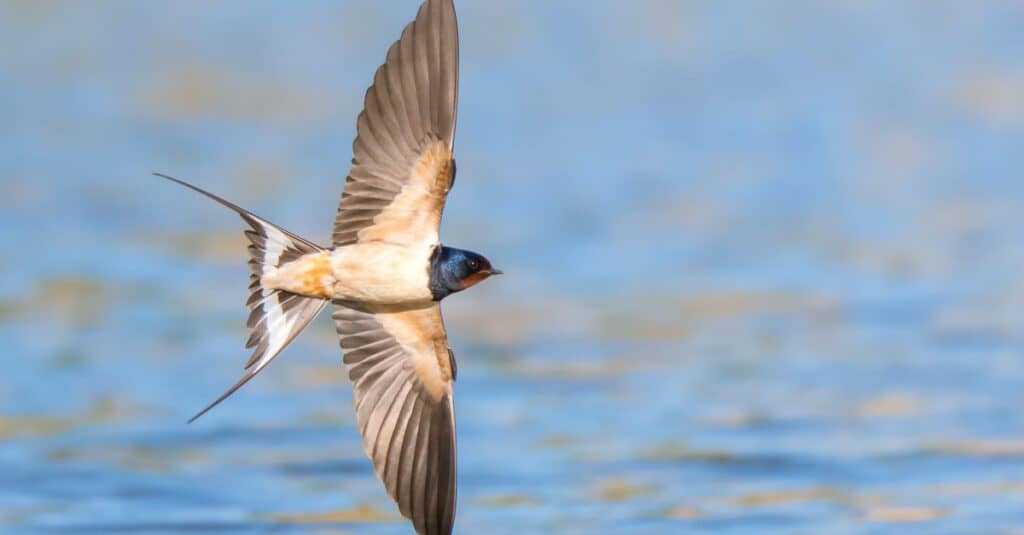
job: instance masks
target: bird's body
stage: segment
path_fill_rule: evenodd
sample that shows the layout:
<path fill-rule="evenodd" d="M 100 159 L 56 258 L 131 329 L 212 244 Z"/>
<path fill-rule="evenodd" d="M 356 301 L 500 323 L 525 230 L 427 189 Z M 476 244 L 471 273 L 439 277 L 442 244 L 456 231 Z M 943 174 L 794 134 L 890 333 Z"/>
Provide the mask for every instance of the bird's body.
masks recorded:
<path fill-rule="evenodd" d="M 429 287 L 429 263 L 433 248 L 408 246 L 382 242 L 371 242 L 339 247 L 332 250 L 308 254 L 263 274 L 261 281 L 262 287 L 278 289 L 305 296 L 382 305 L 430 305 L 433 299 Z"/>
<path fill-rule="evenodd" d="M 198 418 L 258 374 L 330 303 L 353 390 L 357 424 L 377 475 L 402 512 L 422 535 L 447 535 L 453 530 L 456 496 L 456 473 L 453 386 L 457 370 L 438 305 L 442 299 L 500 272 L 479 254 L 440 245 L 439 228 L 445 201 L 455 179 L 454 142 L 458 78 L 458 34 L 453 0 L 426 0 L 378 69 L 358 120 L 353 159 L 335 219 L 332 247 L 322 247 L 277 226 L 224 199 L 175 178 L 160 175 L 203 194 L 238 213 L 251 228 L 245 232 L 250 244 L 249 348 L 254 349 L 241 380 L 192 419 Z"/>
<path fill-rule="evenodd" d="M 437 245 L 428 248 L 408 246 L 383 242 L 369 242 L 306 254 L 288 263 L 264 272 L 260 280 L 261 287 L 285 291 L 302 296 L 377 305 L 398 305 L 412 308 L 429 306 L 450 294 L 467 288 L 499 272 L 493 269 L 479 275 L 469 274 L 465 278 L 457 272 L 463 256 L 476 254 L 469 252 Z M 447 258 L 453 255 L 459 256 L 454 261 Z"/>

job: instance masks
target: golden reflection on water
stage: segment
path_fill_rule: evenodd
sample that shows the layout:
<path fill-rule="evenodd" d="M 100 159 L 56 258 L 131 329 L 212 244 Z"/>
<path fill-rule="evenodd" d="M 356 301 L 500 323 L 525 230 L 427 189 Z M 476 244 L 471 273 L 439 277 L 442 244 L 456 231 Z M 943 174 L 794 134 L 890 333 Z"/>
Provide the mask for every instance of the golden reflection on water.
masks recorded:
<path fill-rule="evenodd" d="M 272 515 L 275 521 L 285 523 L 311 524 L 330 523 L 369 523 L 398 522 L 402 520 L 401 516 L 382 508 L 378 504 L 366 502 L 350 507 L 317 512 L 291 513 L 279 513 Z"/>

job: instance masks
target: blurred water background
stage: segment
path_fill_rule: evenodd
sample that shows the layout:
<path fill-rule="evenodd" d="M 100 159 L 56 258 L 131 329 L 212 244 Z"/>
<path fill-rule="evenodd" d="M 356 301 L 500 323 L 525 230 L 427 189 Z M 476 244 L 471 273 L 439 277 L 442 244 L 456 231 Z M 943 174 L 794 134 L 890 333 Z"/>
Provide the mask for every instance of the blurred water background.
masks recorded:
<path fill-rule="evenodd" d="M 1024 533 L 1024 264 L 1024 4 L 1017 2 L 520 1 L 459 3 L 463 39 L 458 178 L 442 227 L 445 243 L 484 252 L 509 274 L 445 301 L 446 320 L 461 369 L 458 384 L 460 533 Z M 183 422 L 234 381 L 243 369 L 246 270 L 241 221 L 220 206 L 149 175 L 156 170 L 191 180 L 315 241 L 327 242 L 364 91 L 387 48 L 416 10 L 416 0 L 320 2 L 46 2 L 0 1 L 0 303 L 0 523 L 7 531 L 407 533 L 361 450 L 333 327 L 327 314 L 243 391 L 192 426 Z"/>

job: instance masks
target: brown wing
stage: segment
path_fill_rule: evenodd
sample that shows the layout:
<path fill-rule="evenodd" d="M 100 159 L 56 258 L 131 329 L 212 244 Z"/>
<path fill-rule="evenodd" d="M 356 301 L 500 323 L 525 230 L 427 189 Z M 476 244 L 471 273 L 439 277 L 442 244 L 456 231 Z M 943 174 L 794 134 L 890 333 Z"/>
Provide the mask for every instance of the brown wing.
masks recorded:
<path fill-rule="evenodd" d="M 389 49 L 385 63 L 377 70 L 373 84 L 366 93 L 363 111 L 357 121 L 357 136 L 353 145 L 353 163 L 344 188 L 335 221 L 333 240 L 335 246 L 372 241 L 386 241 L 404 244 L 437 243 L 441 214 L 455 171 L 452 155 L 456 118 L 458 76 L 458 32 L 453 0 L 427 0 L 420 8 L 415 20 L 405 28 L 399 40 Z"/>
<path fill-rule="evenodd" d="M 454 411 L 452 398 L 455 364 L 448 345 L 439 306 L 435 303 L 424 308 L 375 307 L 336 301 L 334 315 L 346 366 L 353 385 L 358 428 L 363 438 L 365 449 L 388 493 L 397 503 L 401 513 L 412 521 L 418 533 L 448 535 L 452 530 L 456 501 L 456 452 Z"/>

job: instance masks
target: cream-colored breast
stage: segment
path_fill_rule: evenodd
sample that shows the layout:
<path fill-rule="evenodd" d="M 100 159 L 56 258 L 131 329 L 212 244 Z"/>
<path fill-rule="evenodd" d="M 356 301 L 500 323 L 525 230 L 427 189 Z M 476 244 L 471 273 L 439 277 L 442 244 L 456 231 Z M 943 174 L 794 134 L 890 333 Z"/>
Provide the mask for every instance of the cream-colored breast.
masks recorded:
<path fill-rule="evenodd" d="M 411 247 L 381 242 L 367 242 L 341 247 L 331 252 L 330 259 L 333 276 L 332 298 L 379 304 L 398 304 L 428 302 L 432 300 L 429 284 L 429 259 L 433 248 L 426 246 Z"/>

